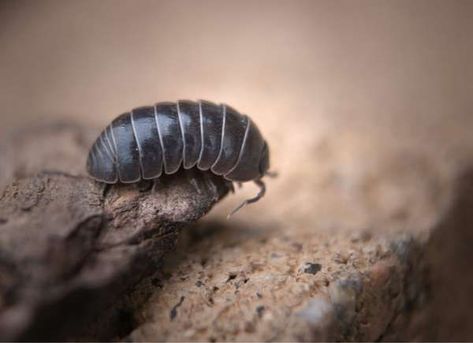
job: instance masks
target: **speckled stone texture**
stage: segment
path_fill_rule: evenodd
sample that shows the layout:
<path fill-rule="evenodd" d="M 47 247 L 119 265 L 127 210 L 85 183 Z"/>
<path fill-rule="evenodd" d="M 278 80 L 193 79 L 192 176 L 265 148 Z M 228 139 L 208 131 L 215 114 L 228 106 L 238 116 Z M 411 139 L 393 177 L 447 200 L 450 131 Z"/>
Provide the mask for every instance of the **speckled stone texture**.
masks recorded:
<path fill-rule="evenodd" d="M 406 293 L 407 270 L 413 267 L 412 257 L 405 255 L 413 252 L 409 246 L 415 244 L 406 237 L 374 237 L 369 234 L 349 234 L 343 233 L 303 235 L 280 231 L 273 236 L 260 232 L 252 233 L 221 227 L 218 232 L 204 233 L 206 238 L 186 247 L 185 251 L 170 269 L 172 276 L 163 283 L 162 287 L 151 301 L 145 317 L 149 322 L 132 334 L 133 339 L 179 340 L 278 341 L 309 340 L 375 340 L 381 338 L 393 320 L 410 303 L 423 292 L 421 284 L 414 285 L 410 293 Z"/>
<path fill-rule="evenodd" d="M 125 339 L 136 341 L 150 340 L 169 341 L 276 341 L 445 340 L 473 338 L 473 320 L 468 306 L 473 300 L 469 291 L 473 285 L 469 271 L 473 256 L 469 249 L 473 224 L 472 200 L 473 171 L 464 160 L 453 160 L 427 150 L 397 149 L 385 142 L 375 147 L 365 144 L 362 138 L 351 133 L 334 135 L 318 143 L 314 160 L 292 155 L 293 160 L 299 159 L 299 168 L 288 169 L 289 173 L 269 182 L 267 197 L 260 203 L 244 210 L 227 222 L 218 214 L 231 209 L 231 199 L 196 226 L 182 233 L 178 250 L 166 258 L 167 263 L 152 297 L 138 316 L 139 326 Z"/>

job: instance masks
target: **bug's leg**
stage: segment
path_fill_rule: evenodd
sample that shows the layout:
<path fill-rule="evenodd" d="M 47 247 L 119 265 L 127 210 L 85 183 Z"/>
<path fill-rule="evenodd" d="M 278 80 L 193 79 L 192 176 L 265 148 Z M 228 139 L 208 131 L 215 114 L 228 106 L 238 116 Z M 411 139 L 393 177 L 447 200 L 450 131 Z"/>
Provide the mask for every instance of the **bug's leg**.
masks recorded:
<path fill-rule="evenodd" d="M 204 180 L 207 187 L 211 189 L 214 194 L 218 194 L 218 190 L 211 178 L 209 174 L 204 172 Z"/>
<path fill-rule="evenodd" d="M 142 180 L 136 184 L 136 186 L 140 193 L 141 192 L 148 192 L 151 190 L 153 190 L 154 184 L 154 180 Z"/>
<path fill-rule="evenodd" d="M 260 180 L 256 180 L 255 183 L 260 189 L 260 190 L 256 196 L 252 198 L 248 199 L 243 202 L 229 214 L 227 215 L 227 219 L 229 218 L 245 206 L 256 202 L 262 198 L 265 195 L 266 189 L 264 182 Z"/>
<path fill-rule="evenodd" d="M 190 184 L 191 184 L 198 194 L 201 194 L 202 192 L 197 181 L 193 170 L 186 170 L 185 172 L 187 180 L 188 180 Z"/>
<path fill-rule="evenodd" d="M 242 182 L 236 182 L 237 185 L 240 190 L 242 187 Z"/>
<path fill-rule="evenodd" d="M 153 193 L 157 191 L 157 189 L 158 183 L 159 183 L 157 178 L 153 179 L 152 180 L 152 185 L 151 192 Z"/>
<path fill-rule="evenodd" d="M 226 183 L 228 186 L 228 187 L 233 194 L 235 193 L 235 188 L 233 182 L 230 181 Z"/>
<path fill-rule="evenodd" d="M 105 184 L 103 188 L 102 194 L 104 198 L 107 196 L 110 190 L 112 185 L 110 184 Z"/>

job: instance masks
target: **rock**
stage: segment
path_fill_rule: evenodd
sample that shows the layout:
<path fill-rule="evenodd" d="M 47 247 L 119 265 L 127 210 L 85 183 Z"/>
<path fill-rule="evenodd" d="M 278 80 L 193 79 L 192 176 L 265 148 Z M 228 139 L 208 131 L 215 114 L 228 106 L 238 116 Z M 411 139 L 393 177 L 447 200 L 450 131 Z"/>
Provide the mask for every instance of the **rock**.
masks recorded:
<path fill-rule="evenodd" d="M 89 136 L 86 129 L 70 125 L 51 125 L 19 137 L 14 146 L 6 147 L 3 151 L 19 152 L 1 156 L 8 166 L 10 182 L 0 197 L 0 340 L 100 340 L 123 336 L 134 327 L 133 313 L 140 307 L 152 290 L 159 286 L 160 268 L 164 254 L 174 248 L 180 229 L 204 215 L 220 199 L 228 192 L 228 186 L 222 178 L 192 171 L 180 172 L 160 179 L 159 192 L 153 192 L 146 181 L 140 184 L 106 186 L 95 182 L 84 176 L 77 163 L 85 159 L 87 143 L 70 138 Z M 48 142 L 47 150 L 33 142 Z M 25 160 L 28 156 L 28 167 Z"/>
<path fill-rule="evenodd" d="M 361 158 L 352 158 L 350 163 L 355 163 L 339 181 L 329 185 L 313 181 L 325 175 L 301 178 L 301 173 L 313 172 L 315 167 L 292 173 L 269 185 L 268 198 L 231 221 L 221 221 L 218 216 L 211 217 L 185 232 L 177 253 L 168 257 L 167 278 L 159 291 L 155 292 L 137 319 L 140 324 L 126 339 L 134 341 L 168 341 L 191 340 L 224 341 L 359 341 L 427 339 L 432 340 L 473 339 L 473 316 L 466 310 L 471 300 L 471 281 L 467 270 L 473 259 L 468 247 L 471 241 L 471 188 L 473 173 L 467 165 L 453 165 L 425 153 L 410 151 L 408 164 L 400 151 L 380 148 L 376 156 L 377 162 L 366 169 Z M 173 320 L 169 319 L 168 313 L 182 297 L 186 298 Z M 337 169 L 332 159 L 318 164 L 321 170 Z M 352 152 L 365 157 L 364 147 L 352 148 Z M 350 200 L 356 211 L 346 212 Z M 453 296 L 458 300 L 452 303 L 447 300 Z M 330 201 L 329 207 L 318 199 Z M 339 146 L 345 138 L 337 137 Z M 305 182 L 304 188 L 297 182 Z"/>
<path fill-rule="evenodd" d="M 164 178 L 159 193 L 151 194 L 148 183 L 104 189 L 87 179 L 76 165 L 89 143 L 81 142 L 81 148 L 58 143 L 58 149 L 67 149 L 57 160 L 50 151 L 35 154 L 28 151 L 29 144 L 19 144 L 22 153 L 10 162 L 0 181 L 16 178 L 5 190 L 1 199 L 0 222 L 2 254 L 0 258 L 0 321 L 2 338 L 102 339 L 126 336 L 125 340 L 219 340 L 355 341 L 366 340 L 470 340 L 473 336 L 470 310 L 472 281 L 469 273 L 472 257 L 470 252 L 473 169 L 467 164 L 455 165 L 424 153 L 361 147 L 347 137 L 339 136 L 331 155 L 324 152 L 322 160 L 306 160 L 306 166 L 268 183 L 268 196 L 256 205 L 246 208 L 228 221 L 218 214 L 210 216 L 189 230 L 181 231 L 178 249 L 173 254 L 166 254 L 175 244 L 179 229 L 203 215 L 227 190 L 220 178 L 184 173 Z M 351 152 L 360 156 L 370 155 L 375 162 L 366 167 L 362 158 L 339 159 L 345 141 L 351 144 Z M 67 124 L 61 127 L 69 133 L 60 136 L 67 140 L 84 130 Z M 91 307 L 101 309 L 100 321 L 89 316 Z M 184 180 L 197 176 L 200 192 Z M 79 298 L 72 315 L 69 311 L 71 299 Z M 220 212 L 227 214 L 234 204 L 223 205 Z M 0 157 L 15 156 L 9 146 Z M 321 168 L 310 178 L 312 172 L 317 164 Z M 30 281 L 14 288 L 23 278 Z M 42 160 L 48 167 L 42 173 Z M 64 324 L 57 328 L 58 317 Z M 58 192 L 60 197 L 47 196 Z"/>

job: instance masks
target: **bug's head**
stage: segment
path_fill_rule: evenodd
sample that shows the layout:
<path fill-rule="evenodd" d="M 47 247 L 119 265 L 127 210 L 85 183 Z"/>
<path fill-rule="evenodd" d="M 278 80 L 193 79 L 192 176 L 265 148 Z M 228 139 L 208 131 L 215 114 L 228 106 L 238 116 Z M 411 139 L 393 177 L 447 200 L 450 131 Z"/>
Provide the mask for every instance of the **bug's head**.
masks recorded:
<path fill-rule="evenodd" d="M 269 153 L 269 149 L 267 144 L 266 141 L 265 141 L 260 159 L 259 164 L 259 169 L 260 177 L 263 177 L 267 173 L 270 166 L 270 162 L 269 157 L 270 159 Z"/>

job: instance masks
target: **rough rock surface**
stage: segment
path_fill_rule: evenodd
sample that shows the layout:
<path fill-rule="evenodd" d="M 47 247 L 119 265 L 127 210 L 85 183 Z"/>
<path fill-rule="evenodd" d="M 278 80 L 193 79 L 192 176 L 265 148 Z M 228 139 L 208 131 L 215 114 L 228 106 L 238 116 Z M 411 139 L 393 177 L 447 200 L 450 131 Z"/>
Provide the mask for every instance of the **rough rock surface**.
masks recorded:
<path fill-rule="evenodd" d="M 473 337 L 470 309 L 473 280 L 469 269 L 473 259 L 469 246 L 472 240 L 473 172 L 468 164 L 436 159 L 424 151 L 373 148 L 352 135 L 336 134 L 337 140 L 325 139 L 313 144 L 314 160 L 291 154 L 291 163 L 299 168 L 282 168 L 279 179 L 267 181 L 269 190 L 264 201 L 244 209 L 229 221 L 222 219 L 240 199 L 229 200 L 197 225 L 186 230 L 178 229 L 202 216 L 228 189 L 221 179 L 189 172 L 167 177 L 160 181 L 158 194 L 150 192 L 150 183 L 106 188 L 84 177 L 82 168 L 87 148 L 96 133 L 73 125 L 61 124 L 34 128 L 35 135 L 14 134 L 1 145 L 1 184 L 4 189 L 0 202 L 0 331 L 2 339 L 106 339 L 126 336 L 127 340 L 292 340 L 465 340 Z M 166 256 L 180 237 L 177 252 Z M 356 156 L 370 155 L 369 163 Z M 198 188 L 193 187 L 188 178 L 195 178 Z M 244 188 L 242 198 L 253 192 Z"/>
<path fill-rule="evenodd" d="M 380 339 L 395 318 L 424 291 L 421 284 L 412 284 L 409 293 L 406 288 L 411 281 L 408 271 L 414 267 L 415 243 L 406 237 L 375 237 L 368 233 L 357 234 L 335 233 L 331 234 L 303 235 L 280 231 L 269 234 L 260 232 L 249 234 L 243 230 L 220 227 L 219 232 L 207 233 L 208 226 L 200 228 L 205 238 L 191 239 L 192 244 L 183 249 L 183 256 L 170 267 L 171 276 L 151 301 L 149 307 L 150 313 L 145 314 L 146 320 L 151 320 L 132 335 L 135 340 L 164 340 L 253 341 L 374 340 Z"/>
<path fill-rule="evenodd" d="M 190 230 L 183 232 L 177 253 L 168 257 L 159 287 L 136 320 L 142 324 L 127 338 L 134 341 L 165 340 L 243 341 L 384 340 L 461 340 L 473 338 L 473 319 L 468 306 L 473 300 L 470 291 L 472 284 L 468 266 L 473 262 L 471 250 L 473 219 L 471 211 L 473 172 L 469 165 L 445 160 L 424 150 L 403 149 L 366 145 L 351 134 L 321 142 L 313 160 L 291 155 L 292 160 L 300 158 L 298 168 L 287 169 L 291 172 L 270 183 L 267 198 L 259 204 L 245 210 L 230 221 L 224 221 L 215 213 Z M 223 204 L 224 213 L 230 208 Z"/>
<path fill-rule="evenodd" d="M 159 270 L 164 254 L 173 249 L 180 228 L 204 215 L 228 190 L 227 184 L 220 178 L 201 173 L 183 172 L 160 179 L 158 184 L 159 192 L 153 192 L 149 181 L 140 184 L 108 187 L 93 181 L 82 175 L 83 162 L 90 142 L 82 141 L 82 137 L 92 137 L 88 130 L 72 125 L 54 125 L 33 129 L 4 142 L 0 165 L 5 166 L 3 183 L 13 180 L 0 195 L 0 340 L 13 340 L 107 339 L 124 335 L 133 328 L 133 311 L 144 301 L 152 286 L 153 275 Z"/>

